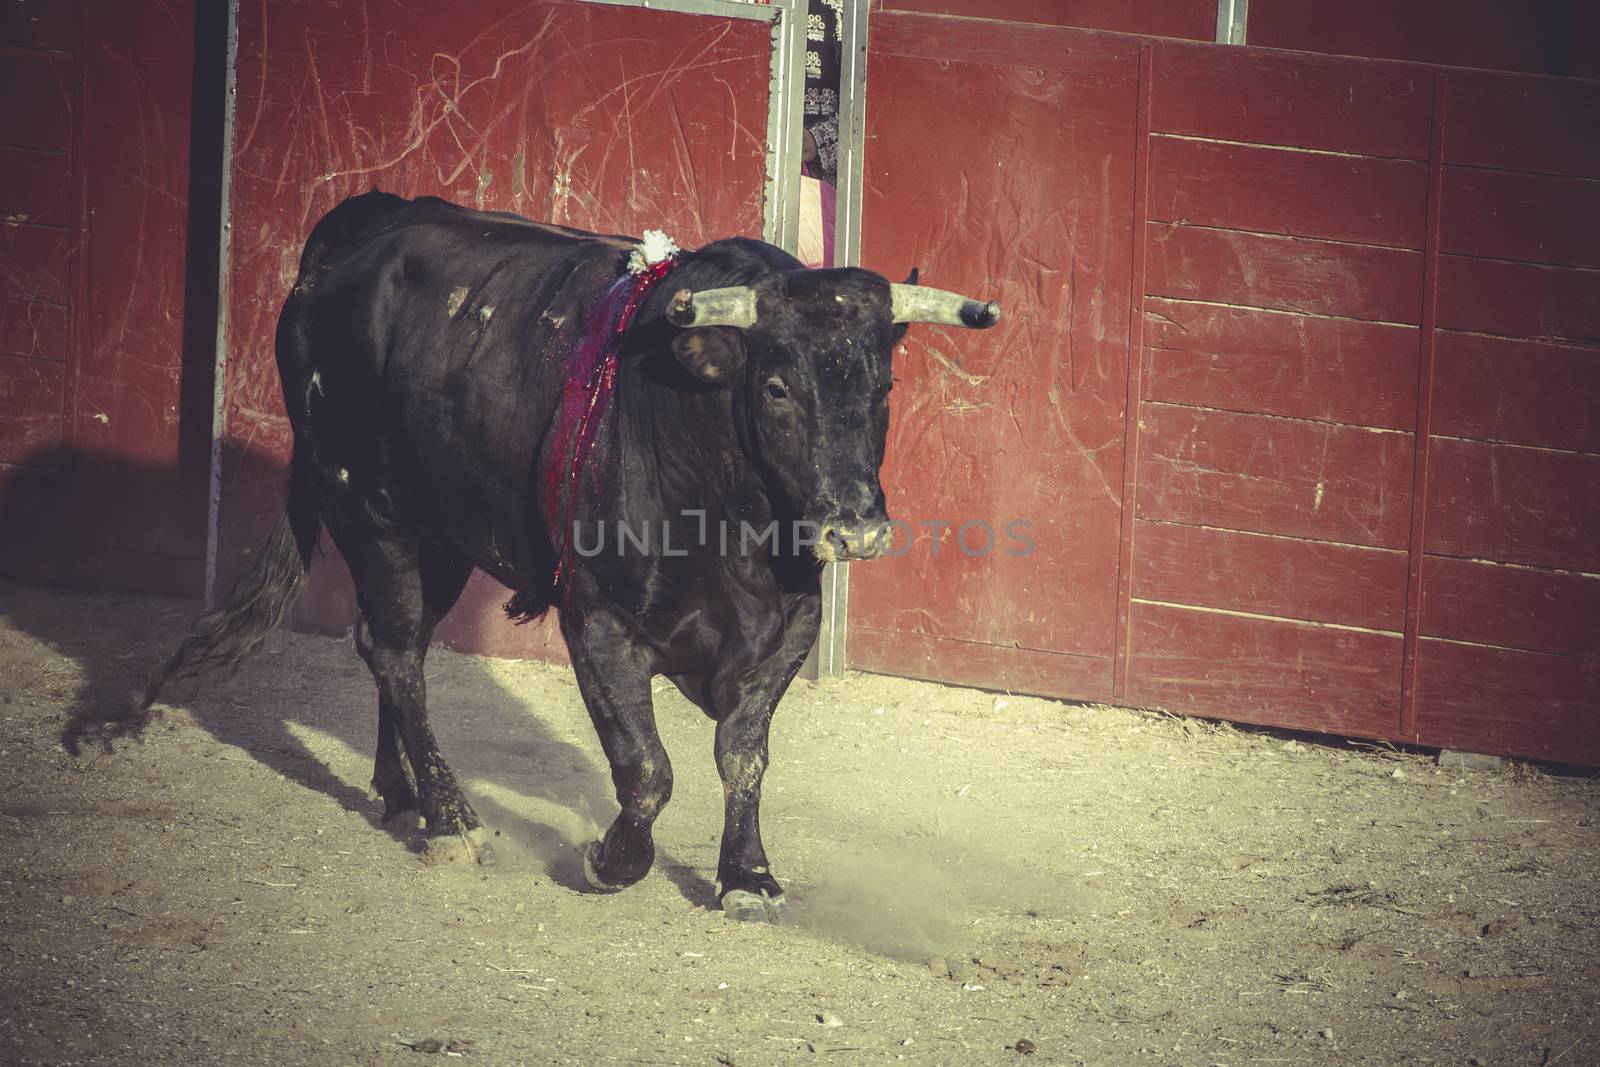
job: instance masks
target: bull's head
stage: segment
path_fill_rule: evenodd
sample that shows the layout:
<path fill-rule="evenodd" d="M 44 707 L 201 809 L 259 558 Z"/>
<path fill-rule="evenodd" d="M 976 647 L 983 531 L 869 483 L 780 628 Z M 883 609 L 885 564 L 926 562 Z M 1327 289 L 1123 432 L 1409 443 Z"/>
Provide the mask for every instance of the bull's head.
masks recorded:
<path fill-rule="evenodd" d="M 677 359 L 698 378 L 739 390 L 759 464 L 799 517 L 818 528 L 814 552 L 823 562 L 878 558 L 888 548 L 891 532 L 879 475 L 887 436 L 892 350 L 912 321 L 986 329 L 998 321 L 1000 307 L 914 284 L 915 271 L 907 284 L 890 284 L 879 274 L 852 268 L 789 271 L 765 277 L 752 285 L 677 293 L 666 317 L 680 329 L 672 341 Z"/>

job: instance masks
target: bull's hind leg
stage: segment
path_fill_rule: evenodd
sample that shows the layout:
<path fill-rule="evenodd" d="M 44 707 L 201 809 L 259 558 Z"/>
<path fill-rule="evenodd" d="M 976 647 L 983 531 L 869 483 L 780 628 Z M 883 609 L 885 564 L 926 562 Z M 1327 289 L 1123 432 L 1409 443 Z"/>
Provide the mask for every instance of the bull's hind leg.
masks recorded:
<path fill-rule="evenodd" d="M 376 748 L 372 784 L 384 803 L 383 825 L 392 830 L 408 831 L 417 829 L 420 814 L 414 781 L 404 755 L 399 718 L 394 709 L 380 699 Z M 356 639 L 358 652 L 370 663 L 371 633 L 364 616 L 357 623 Z"/>
<path fill-rule="evenodd" d="M 372 785 L 384 802 L 384 823 L 389 829 L 406 831 L 417 829 L 420 812 L 416 779 L 406 757 L 403 720 L 398 707 L 383 698 L 381 685 L 376 747 Z M 418 569 L 423 611 L 419 629 L 420 656 L 425 657 L 433 629 L 454 604 L 471 569 L 457 564 L 425 545 L 418 552 Z M 356 644 L 359 654 L 371 665 L 376 645 L 367 615 L 364 610 L 357 620 Z"/>
<path fill-rule="evenodd" d="M 427 717 L 424 661 L 434 628 L 458 598 L 472 569 L 413 537 L 386 536 L 369 539 L 334 536 L 350 566 L 356 587 L 360 614 L 356 646 L 370 667 L 379 692 L 378 738 L 373 781 L 385 803 L 385 819 L 393 825 L 413 822 L 417 811 L 425 822 L 429 854 L 434 859 L 473 858 L 484 864 L 491 859 L 482 825 L 439 751 Z"/>

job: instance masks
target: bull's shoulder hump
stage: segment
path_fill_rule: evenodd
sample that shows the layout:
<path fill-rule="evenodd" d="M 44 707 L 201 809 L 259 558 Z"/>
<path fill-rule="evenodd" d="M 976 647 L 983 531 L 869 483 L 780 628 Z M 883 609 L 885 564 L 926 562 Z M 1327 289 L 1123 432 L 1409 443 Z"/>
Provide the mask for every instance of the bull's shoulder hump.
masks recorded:
<path fill-rule="evenodd" d="M 470 235 L 475 228 L 482 236 L 535 236 L 565 242 L 589 243 L 600 247 L 620 249 L 632 248 L 638 241 L 627 236 L 600 234 L 554 223 L 537 221 L 511 212 L 472 209 L 433 197 L 422 197 L 412 202 L 418 222 L 429 222 L 459 229 Z"/>

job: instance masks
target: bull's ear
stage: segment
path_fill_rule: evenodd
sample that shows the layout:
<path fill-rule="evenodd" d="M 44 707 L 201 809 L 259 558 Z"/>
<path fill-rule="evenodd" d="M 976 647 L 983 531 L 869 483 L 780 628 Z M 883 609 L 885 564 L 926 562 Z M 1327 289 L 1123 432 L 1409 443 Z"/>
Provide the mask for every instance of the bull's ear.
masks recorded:
<path fill-rule="evenodd" d="M 741 330 L 725 327 L 702 327 L 682 330 L 675 335 L 671 343 L 675 356 L 688 371 L 700 380 L 713 384 L 723 384 L 730 380 L 742 369 L 745 359 L 745 349 Z"/>

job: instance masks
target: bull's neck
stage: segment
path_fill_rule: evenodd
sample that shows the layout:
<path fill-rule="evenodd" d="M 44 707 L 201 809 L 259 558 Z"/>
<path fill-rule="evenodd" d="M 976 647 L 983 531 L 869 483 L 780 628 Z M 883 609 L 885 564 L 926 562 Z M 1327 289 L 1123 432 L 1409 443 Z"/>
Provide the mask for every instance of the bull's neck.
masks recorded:
<path fill-rule="evenodd" d="M 637 366 L 617 388 L 619 431 L 627 474 L 638 479 L 633 489 L 654 497 L 665 518 L 686 510 L 704 511 L 710 520 L 765 522 L 774 517 L 771 499 L 748 453 L 749 435 L 741 432 L 739 407 L 730 387 L 698 387 L 666 382 Z"/>

